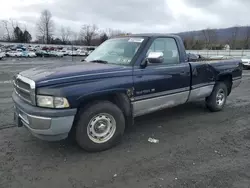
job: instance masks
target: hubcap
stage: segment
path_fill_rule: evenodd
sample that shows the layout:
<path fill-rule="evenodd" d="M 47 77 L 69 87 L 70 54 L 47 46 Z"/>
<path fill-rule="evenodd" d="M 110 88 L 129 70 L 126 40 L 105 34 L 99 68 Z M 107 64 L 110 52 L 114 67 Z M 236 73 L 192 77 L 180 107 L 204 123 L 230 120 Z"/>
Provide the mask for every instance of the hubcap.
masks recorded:
<path fill-rule="evenodd" d="M 223 89 L 220 89 L 217 94 L 216 99 L 217 106 L 218 105 L 220 106 L 224 104 L 225 100 L 225 94 Z"/>
<path fill-rule="evenodd" d="M 101 113 L 93 117 L 90 121 L 87 127 L 87 132 L 88 136 L 93 142 L 98 143 L 102 143 L 106 142 L 112 138 L 116 130 L 116 122 L 113 116 L 109 114 L 105 113 Z"/>

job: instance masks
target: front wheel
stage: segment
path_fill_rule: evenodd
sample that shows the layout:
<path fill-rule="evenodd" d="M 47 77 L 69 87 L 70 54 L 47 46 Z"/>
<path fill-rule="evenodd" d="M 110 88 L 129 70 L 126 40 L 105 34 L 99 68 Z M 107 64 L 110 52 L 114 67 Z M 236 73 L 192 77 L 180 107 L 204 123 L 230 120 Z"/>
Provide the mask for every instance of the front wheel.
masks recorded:
<path fill-rule="evenodd" d="M 102 151 L 111 148 L 117 144 L 121 139 L 124 132 L 125 126 L 125 119 L 123 114 L 121 110 L 114 104 L 110 102 L 106 101 L 94 103 L 85 109 L 80 111 L 78 120 L 76 123 L 76 140 L 79 146 L 85 150 L 90 151 L 95 151 L 93 152 Z"/>
<path fill-rule="evenodd" d="M 214 88 L 210 96 L 206 98 L 206 105 L 209 110 L 213 112 L 221 111 L 226 103 L 227 98 L 228 94 L 228 90 L 226 84 L 223 82 L 218 82 L 214 87 Z"/>

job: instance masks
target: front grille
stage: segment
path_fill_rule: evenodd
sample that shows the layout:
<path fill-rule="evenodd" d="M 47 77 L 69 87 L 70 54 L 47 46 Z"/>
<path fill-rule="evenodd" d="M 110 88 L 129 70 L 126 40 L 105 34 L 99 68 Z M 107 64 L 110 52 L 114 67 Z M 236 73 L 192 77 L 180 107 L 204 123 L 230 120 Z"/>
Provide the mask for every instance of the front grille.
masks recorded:
<path fill-rule="evenodd" d="M 29 84 L 24 82 L 19 79 L 17 79 L 16 82 L 17 85 L 21 88 L 28 90 L 30 90 L 30 85 Z"/>
<path fill-rule="evenodd" d="M 18 76 L 14 78 L 13 82 L 14 86 L 14 90 L 19 97 L 23 100 L 27 102 L 32 104 L 32 92 L 31 85 L 23 80 L 21 76 Z"/>

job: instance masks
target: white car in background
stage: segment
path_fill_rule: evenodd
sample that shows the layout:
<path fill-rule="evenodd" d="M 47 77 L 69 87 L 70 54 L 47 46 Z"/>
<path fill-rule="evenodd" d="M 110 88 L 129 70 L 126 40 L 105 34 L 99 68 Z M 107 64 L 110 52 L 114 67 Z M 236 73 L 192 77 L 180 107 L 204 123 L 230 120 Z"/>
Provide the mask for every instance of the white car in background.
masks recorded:
<path fill-rule="evenodd" d="M 49 53 L 53 58 L 53 56 L 56 57 L 63 57 L 64 55 L 64 53 L 59 51 L 50 51 Z"/>
<path fill-rule="evenodd" d="M 67 56 L 69 52 L 68 51 L 67 49 L 63 49 L 58 52 L 64 53 L 62 54 L 65 56 Z"/>
<path fill-rule="evenodd" d="M 22 53 L 22 57 L 36 57 L 37 56 L 35 52 L 29 51 L 23 51 Z"/>
<path fill-rule="evenodd" d="M 4 52 L 0 52 L 0 60 L 5 57 L 5 53 Z"/>
<path fill-rule="evenodd" d="M 59 51 L 56 51 L 56 56 L 59 57 L 64 57 L 64 53 Z"/>
<path fill-rule="evenodd" d="M 246 57 L 242 57 L 241 60 L 243 64 L 243 67 L 247 69 L 249 69 L 250 67 L 250 56 L 244 56 Z"/>
<path fill-rule="evenodd" d="M 20 51 L 10 51 L 6 53 L 6 56 L 11 57 L 22 57 L 23 55 L 21 54 L 24 54 Z"/>
<path fill-rule="evenodd" d="M 79 53 L 75 50 L 71 51 L 69 51 L 69 56 L 77 56 L 78 54 Z"/>
<path fill-rule="evenodd" d="M 80 56 L 87 56 L 88 54 L 89 53 L 85 50 L 79 50 L 77 55 Z"/>

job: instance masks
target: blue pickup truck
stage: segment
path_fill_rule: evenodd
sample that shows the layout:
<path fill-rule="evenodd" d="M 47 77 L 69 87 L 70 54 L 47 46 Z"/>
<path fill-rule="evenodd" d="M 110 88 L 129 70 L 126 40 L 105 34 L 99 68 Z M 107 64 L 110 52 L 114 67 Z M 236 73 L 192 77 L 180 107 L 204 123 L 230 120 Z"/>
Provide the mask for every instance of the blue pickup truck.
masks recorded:
<path fill-rule="evenodd" d="M 79 62 L 63 62 L 30 69 L 17 74 L 13 81 L 14 86 L 13 99 L 15 108 L 14 117 L 16 125 L 20 127 L 24 126 L 35 136 L 41 139 L 49 141 L 61 140 L 73 135 L 80 147 L 88 151 L 100 151 L 108 149 L 119 143 L 126 127 L 133 124 L 135 117 L 183 104 L 189 102 L 203 99 L 208 109 L 214 112 L 222 110 L 232 89 L 238 86 L 241 82 L 243 65 L 240 60 L 232 60 L 193 62 L 186 54 L 182 40 L 178 36 L 157 34 L 138 34 L 134 35 L 115 37 L 104 42 L 83 61 Z"/>

